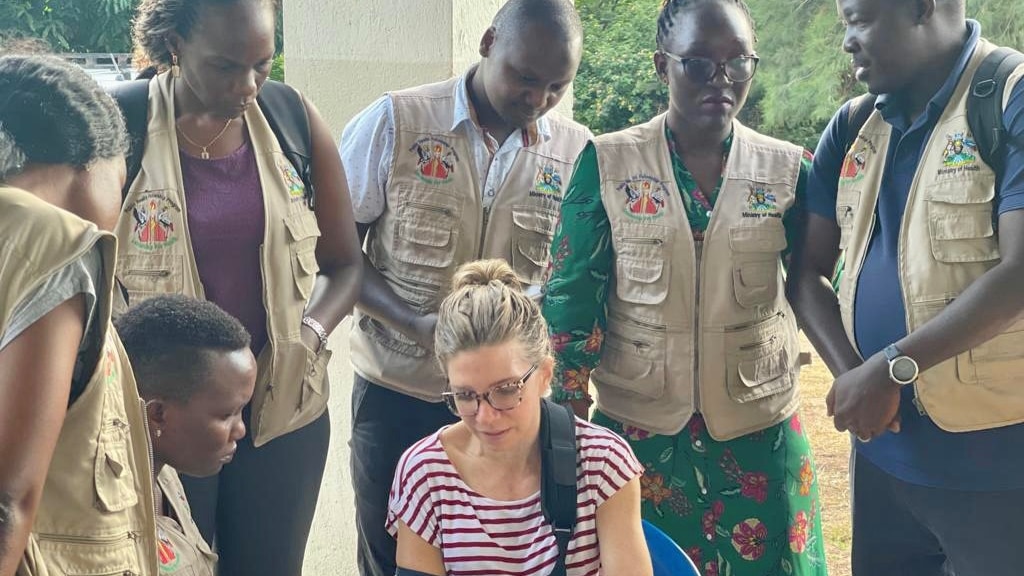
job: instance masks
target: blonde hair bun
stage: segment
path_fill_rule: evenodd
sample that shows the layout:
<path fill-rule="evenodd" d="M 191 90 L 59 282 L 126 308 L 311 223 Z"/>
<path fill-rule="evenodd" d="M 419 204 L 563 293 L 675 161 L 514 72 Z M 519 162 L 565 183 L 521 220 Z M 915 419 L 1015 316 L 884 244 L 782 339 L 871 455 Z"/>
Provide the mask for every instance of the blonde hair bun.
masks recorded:
<path fill-rule="evenodd" d="M 459 267 L 453 277 L 453 291 L 457 291 L 465 287 L 484 286 L 494 283 L 503 285 L 517 292 L 522 292 L 522 284 L 518 277 L 506 261 L 502 259 L 489 259 L 470 262 Z"/>

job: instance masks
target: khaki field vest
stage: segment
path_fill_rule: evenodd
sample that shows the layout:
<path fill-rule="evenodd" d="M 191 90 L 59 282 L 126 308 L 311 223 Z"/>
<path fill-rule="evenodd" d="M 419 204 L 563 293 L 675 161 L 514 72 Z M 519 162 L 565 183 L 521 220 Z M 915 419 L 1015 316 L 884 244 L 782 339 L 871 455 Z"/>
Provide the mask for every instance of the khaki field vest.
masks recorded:
<path fill-rule="evenodd" d="M 995 173 L 981 158 L 966 118 L 966 104 L 973 73 L 995 46 L 982 39 L 975 50 L 949 102 L 925 146 L 909 195 L 899 236 L 899 278 L 904 300 L 907 331 L 912 332 L 933 318 L 982 275 L 1000 262 L 998 235 L 994 225 Z M 921 373 L 915 386 L 916 402 L 944 431 L 959 432 L 993 428 L 1024 422 L 1024 388 L 1020 384 L 1024 368 L 1024 321 L 1018 321 L 993 339 Z M 839 290 L 839 301 L 846 333 L 855 347 L 854 311 L 857 283 L 875 224 L 876 207 L 892 128 L 876 110 L 865 124 L 846 157 L 840 177 L 836 213 L 841 232 L 840 248 L 846 251 L 846 264 Z M 1018 68 L 1007 82 L 1003 105 L 1024 71 L 1024 67 Z"/>
<path fill-rule="evenodd" d="M 785 298 L 781 253 L 787 245 L 782 217 L 794 202 L 802 152 L 799 147 L 763 136 L 736 122 L 723 184 L 702 245 L 695 244 L 676 182 L 665 134 L 665 114 L 645 124 L 596 138 L 603 202 L 610 219 L 615 266 L 607 301 L 608 322 L 600 365 L 591 375 L 598 391 L 598 407 L 612 418 L 660 434 L 677 434 L 696 411 L 702 413 L 713 438 L 727 440 L 775 425 L 794 413 L 798 405 L 799 350 L 795 318 Z"/>
<path fill-rule="evenodd" d="M 258 357 L 258 374 L 252 405 L 250 430 L 256 446 L 309 424 L 326 410 L 328 394 L 326 367 L 331 354 L 326 348 L 318 357 L 301 340 L 301 320 L 319 270 L 315 250 L 320 232 L 315 214 L 306 206 L 303 181 L 283 153 L 259 106 L 250 106 L 244 114 L 263 189 L 265 232 L 260 261 L 263 284 L 263 300 L 267 315 L 268 342 Z M 172 78 L 165 72 L 150 82 L 148 129 L 141 169 L 128 194 L 116 229 L 120 248 L 116 274 L 129 293 L 129 304 L 135 304 L 157 294 L 169 293 L 204 298 L 204 289 L 199 278 L 188 225 L 175 124 Z"/>
<path fill-rule="evenodd" d="M 22 191 L 0 187 L 0 226 L 5 240 L 0 246 L 0 325 L 5 331 L 13 311 L 23 298 L 47 278 L 97 245 L 102 249 L 104 277 L 97 287 L 98 311 L 95 321 L 102 344 L 95 369 L 83 392 L 68 409 L 50 466 L 26 551 L 16 573 L 20 576 L 102 575 L 156 576 L 154 510 L 148 433 L 132 370 L 110 320 L 116 239 L 110 234 L 97 230 L 95 226 Z"/>
<path fill-rule="evenodd" d="M 184 576 L 216 576 L 218 556 L 213 552 L 202 536 L 192 517 L 190 507 L 176 470 L 166 464 L 157 477 L 157 482 L 163 495 L 164 501 L 173 511 L 178 521 L 166 516 L 161 515 L 156 518 L 157 525 L 158 559 L 161 574 Z"/>
<path fill-rule="evenodd" d="M 454 121 L 454 103 L 459 77 L 447 81 L 392 93 L 395 129 L 395 144 L 386 197 L 387 208 L 368 233 L 366 248 L 368 258 L 400 298 L 421 314 L 436 312 L 442 299 L 450 292 L 450 280 L 458 265 L 482 258 L 505 258 L 524 282 L 538 287 L 544 282 L 552 239 L 562 196 L 570 178 L 575 159 L 590 135 L 583 126 L 550 113 L 546 116 L 552 138 L 519 150 L 510 173 L 498 192 L 485 220 L 478 175 L 473 162 L 473 151 L 466 136 L 450 130 Z M 351 359 L 356 371 L 370 381 L 426 401 L 440 401 L 445 382 L 433 353 L 357 309 L 351 337 Z"/>

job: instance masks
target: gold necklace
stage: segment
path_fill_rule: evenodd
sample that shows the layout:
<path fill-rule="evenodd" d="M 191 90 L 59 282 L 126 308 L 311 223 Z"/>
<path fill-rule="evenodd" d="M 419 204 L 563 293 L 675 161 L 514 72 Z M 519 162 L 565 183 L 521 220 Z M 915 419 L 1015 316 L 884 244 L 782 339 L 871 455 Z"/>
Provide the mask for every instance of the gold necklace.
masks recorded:
<path fill-rule="evenodd" d="M 205 146 L 197 143 L 188 136 L 180 124 L 176 123 L 176 129 L 187 142 L 193 146 L 201 149 L 200 158 L 204 160 L 210 159 L 208 148 L 218 141 L 222 137 L 233 120 L 234 119 L 229 119 L 217 135 L 209 142 Z"/>

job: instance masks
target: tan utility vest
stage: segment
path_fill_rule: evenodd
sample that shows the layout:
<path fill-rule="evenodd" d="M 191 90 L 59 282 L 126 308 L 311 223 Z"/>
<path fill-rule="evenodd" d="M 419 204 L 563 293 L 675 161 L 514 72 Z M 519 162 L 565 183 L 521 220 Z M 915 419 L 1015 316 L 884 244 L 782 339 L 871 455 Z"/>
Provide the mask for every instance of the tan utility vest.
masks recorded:
<path fill-rule="evenodd" d="M 442 299 L 450 292 L 450 280 L 458 265 L 482 258 L 505 258 L 524 282 L 539 287 L 544 281 L 561 198 L 570 178 L 575 159 L 590 135 L 583 126 L 549 112 L 550 139 L 519 150 L 510 173 L 498 191 L 485 220 L 478 176 L 468 138 L 452 130 L 458 77 L 447 81 L 392 93 L 395 129 L 395 144 L 386 197 L 387 208 L 368 233 L 366 249 L 369 259 L 399 297 L 420 314 L 436 312 Z M 351 359 L 356 371 L 370 381 L 426 401 L 440 401 L 445 381 L 432 352 L 417 345 L 413 340 L 357 310 L 351 338 Z"/>
<path fill-rule="evenodd" d="M 218 556 L 213 552 L 202 536 L 192 517 L 190 508 L 182 485 L 175 470 L 169 466 L 164 466 L 157 477 L 157 482 L 163 495 L 164 501 L 173 511 L 178 520 L 162 515 L 157 517 L 158 560 L 161 574 L 184 576 L 216 576 Z"/>
<path fill-rule="evenodd" d="M 97 287 L 98 312 L 95 321 L 102 344 L 95 362 L 96 368 L 83 392 L 68 409 L 50 465 L 26 551 L 16 573 L 21 576 L 103 575 L 107 574 L 156 576 L 154 509 L 148 436 L 134 377 L 110 319 L 116 239 L 111 235 L 97 230 L 94 225 L 49 204 L 24 191 L 0 187 L 0 226 L 5 240 L 0 246 L 0 332 L 6 329 L 12 313 L 21 300 L 47 278 L 97 245 L 101 246 L 105 276 Z"/>
<path fill-rule="evenodd" d="M 955 298 L 1000 261 L 998 238 L 994 225 L 995 172 L 981 159 L 966 119 L 966 104 L 973 73 L 995 46 L 982 39 L 975 50 L 947 106 L 926 144 L 909 194 L 899 237 L 899 277 L 905 305 L 907 331 L 912 332 L 941 312 Z M 1024 368 L 1024 321 L 1018 321 L 993 339 L 921 373 L 915 387 L 917 403 L 944 431 L 959 432 L 993 428 L 1024 422 L 1024 389 L 1019 385 Z M 846 251 L 845 268 L 839 290 L 840 308 L 848 338 L 855 347 L 854 308 L 858 280 L 875 224 L 876 207 L 892 128 L 876 110 L 869 118 L 846 157 L 840 177 L 836 213 L 841 232 L 840 248 Z M 1024 72 L 1024 66 L 1016 70 L 1006 85 L 1003 104 Z"/>
<path fill-rule="evenodd" d="M 724 441 L 774 425 L 793 414 L 798 405 L 799 350 L 795 318 L 785 298 L 780 253 L 788 246 L 781 217 L 794 203 L 802 152 L 799 147 L 763 136 L 737 123 L 722 185 L 703 243 L 695 243 L 676 181 L 665 133 L 665 114 L 645 124 L 594 139 L 600 168 L 602 200 L 610 219 L 615 265 L 607 301 L 608 321 L 600 365 L 592 374 L 601 410 L 616 420 L 661 434 L 676 435 L 696 412 L 702 412 L 712 437 Z"/>
<path fill-rule="evenodd" d="M 268 343 L 258 356 L 258 375 L 253 398 L 250 429 L 256 447 L 312 422 L 326 410 L 328 394 L 326 366 L 331 354 L 325 349 L 318 357 L 301 342 L 301 320 L 319 270 L 314 250 L 320 233 L 316 218 L 305 202 L 303 181 L 283 153 L 259 106 L 251 106 L 243 115 L 255 155 L 263 191 L 265 215 L 265 233 L 261 251 L 262 294 L 267 316 Z M 150 83 L 148 129 L 141 169 L 131 187 L 116 229 L 120 245 L 116 274 L 128 291 L 131 305 L 158 294 L 171 293 L 204 298 L 204 290 L 199 277 L 188 226 L 175 123 L 172 77 L 164 72 Z"/>

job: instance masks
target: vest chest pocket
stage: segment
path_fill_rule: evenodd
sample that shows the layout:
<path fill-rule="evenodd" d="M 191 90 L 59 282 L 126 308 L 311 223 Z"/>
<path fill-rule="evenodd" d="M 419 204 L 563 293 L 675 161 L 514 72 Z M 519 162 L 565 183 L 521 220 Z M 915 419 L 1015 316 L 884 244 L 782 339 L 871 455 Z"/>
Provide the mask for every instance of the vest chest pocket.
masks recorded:
<path fill-rule="evenodd" d="M 787 246 L 785 231 L 780 221 L 771 220 L 767 222 L 768 226 L 733 227 L 730 231 L 730 246 L 733 252 L 733 283 L 734 293 L 737 303 L 743 308 L 754 308 L 771 304 L 777 299 L 781 281 L 780 270 L 780 254 Z"/>
<path fill-rule="evenodd" d="M 411 273 L 416 277 L 441 279 L 443 271 L 453 265 L 459 235 L 457 227 L 457 211 L 438 195 L 424 195 L 423 197 L 405 202 L 398 207 L 391 250 L 394 259 L 407 264 L 426 268 Z"/>
<path fill-rule="evenodd" d="M 666 336 L 664 332 L 638 327 L 626 321 L 610 321 L 604 343 L 604 348 L 598 374 L 599 381 L 637 395 L 657 399 L 663 397 L 666 384 L 665 366 L 666 362 Z"/>
<path fill-rule="evenodd" d="M 839 249 L 842 250 L 846 248 L 850 241 L 853 231 L 855 216 L 859 207 L 861 193 L 859 191 L 846 189 L 841 187 L 838 191 L 836 205 L 836 222 L 840 230 Z"/>
<path fill-rule="evenodd" d="M 935 184 L 925 190 L 929 238 L 933 257 L 939 262 L 956 263 L 986 262 L 999 259 L 998 241 L 993 224 L 994 212 L 994 176 L 986 176 L 978 174 L 966 180 L 961 179 Z"/>
<path fill-rule="evenodd" d="M 179 254 L 154 253 L 149 255 L 127 254 L 120 257 L 117 264 L 117 277 L 129 294 L 129 304 L 133 305 L 157 294 L 181 294 L 184 289 L 184 257 Z"/>
<path fill-rule="evenodd" d="M 544 282 L 550 257 L 550 245 L 553 237 L 558 215 L 555 211 L 529 206 L 513 206 L 512 211 L 513 228 L 512 247 L 512 267 L 523 282 L 534 285 L 540 285 Z"/>
<path fill-rule="evenodd" d="M 319 268 L 315 253 L 317 240 L 321 233 L 314 213 L 304 209 L 302 211 L 293 213 L 285 217 L 284 222 L 288 232 L 290 257 L 292 268 L 292 275 L 298 295 L 303 301 L 307 301 L 312 291 Z"/>
<path fill-rule="evenodd" d="M 120 512 L 138 503 L 138 496 L 135 490 L 135 481 L 125 431 L 120 428 L 103 431 L 100 436 L 94 462 L 94 476 L 97 505 L 102 511 L 110 513 Z"/>
<path fill-rule="evenodd" d="M 727 328 L 725 336 L 726 346 L 726 383 L 729 396 L 738 403 L 747 403 L 789 390 L 793 385 L 789 354 L 786 344 L 786 337 L 783 326 L 784 315 L 778 314 L 766 319 Z"/>
<path fill-rule="evenodd" d="M 671 263 L 666 254 L 672 233 L 671 229 L 659 225 L 627 223 L 613 227 L 613 238 L 616 261 L 615 288 L 617 297 L 624 302 L 651 305 L 659 304 L 666 299 L 669 289 Z"/>

